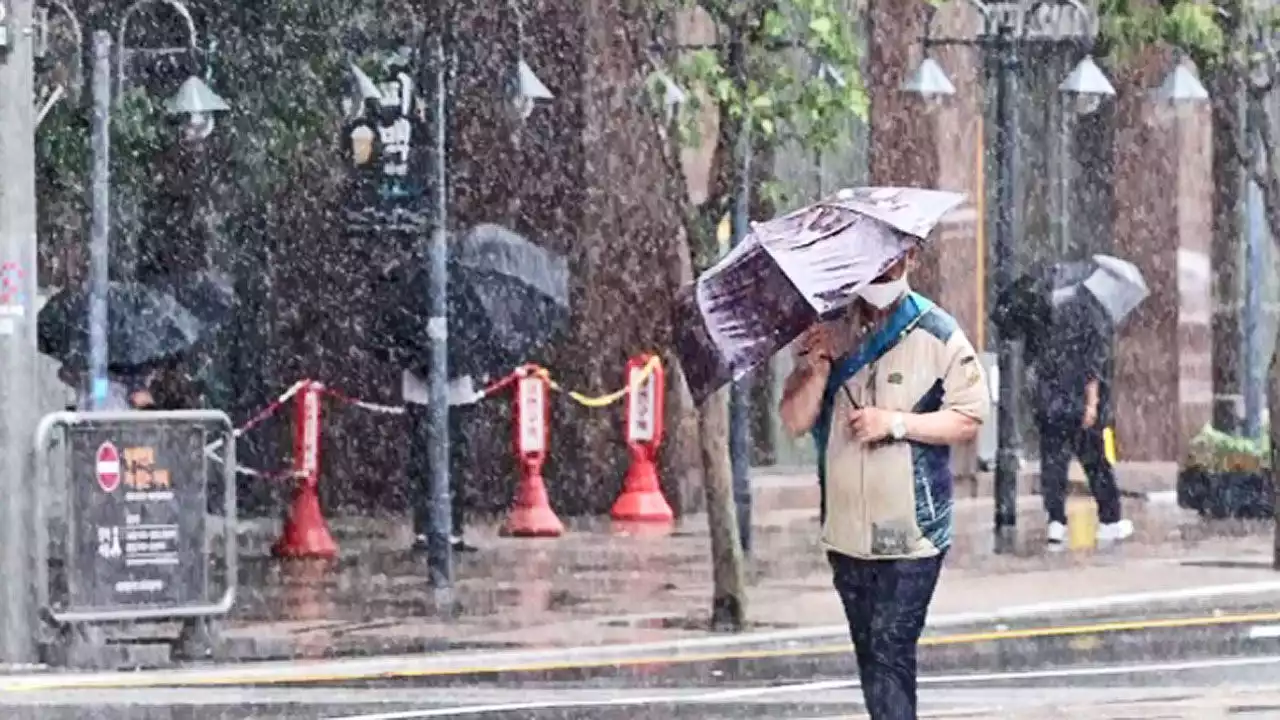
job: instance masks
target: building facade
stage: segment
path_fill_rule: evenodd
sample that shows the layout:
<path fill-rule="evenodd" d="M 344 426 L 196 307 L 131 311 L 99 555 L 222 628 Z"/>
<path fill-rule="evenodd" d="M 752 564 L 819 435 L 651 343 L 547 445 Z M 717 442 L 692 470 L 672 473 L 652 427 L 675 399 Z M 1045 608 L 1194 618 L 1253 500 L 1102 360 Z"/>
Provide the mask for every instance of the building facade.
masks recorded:
<path fill-rule="evenodd" d="M 1117 338 L 1115 387 L 1116 427 L 1122 460 L 1155 461 L 1176 460 L 1189 437 L 1208 420 L 1210 407 L 1210 289 L 1208 266 L 1211 218 L 1209 107 L 1172 108 L 1151 96 L 1173 63 L 1170 53 L 1152 48 L 1124 64 L 1104 63 L 1118 94 L 1091 114 L 1080 116 L 1062 102 L 1056 88 L 1083 51 L 1066 45 L 1039 49 L 1036 55 L 1021 57 L 1017 98 L 1021 127 L 1015 186 L 1017 205 L 1014 255 L 1019 269 L 1039 260 L 1075 259 L 1104 251 L 1136 262 L 1149 282 L 1153 294 L 1122 327 Z M 994 172 L 990 159 L 995 116 L 990 102 L 995 70 L 978 49 L 956 46 L 933 50 L 958 90 L 953 99 L 934 109 L 898 88 L 923 57 L 926 17 L 922 2 L 871 1 L 868 6 L 869 66 L 868 83 L 872 101 L 870 180 L 876 184 L 934 185 L 971 194 L 975 211 L 952 218 L 926 256 L 918 284 L 955 313 L 979 346 L 992 335 L 986 321 L 992 297 Z M 968 3 L 947 3 L 932 20 L 932 35 L 971 37 L 980 31 L 980 18 Z"/>

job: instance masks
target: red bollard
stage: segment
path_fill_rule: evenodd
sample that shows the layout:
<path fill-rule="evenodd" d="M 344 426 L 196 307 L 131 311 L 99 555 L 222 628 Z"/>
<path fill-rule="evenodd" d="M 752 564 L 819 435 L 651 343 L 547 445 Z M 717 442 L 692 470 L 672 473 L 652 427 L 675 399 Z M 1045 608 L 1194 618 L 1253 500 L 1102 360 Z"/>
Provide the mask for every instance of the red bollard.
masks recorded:
<path fill-rule="evenodd" d="M 274 556 L 282 558 L 317 558 L 330 559 L 337 556 L 338 548 L 332 537 L 321 510 L 318 496 L 321 406 L 321 399 L 324 388 L 319 382 L 307 382 L 298 393 L 295 427 L 294 463 L 297 482 L 282 534 L 273 547 Z"/>
<path fill-rule="evenodd" d="M 557 537 L 563 534 L 564 526 L 550 505 L 542 472 L 549 443 L 549 386 L 547 378 L 535 367 L 526 368 L 516 385 L 514 402 L 515 444 L 521 471 L 513 502 L 501 531 L 501 535 L 521 537 Z"/>
<path fill-rule="evenodd" d="M 626 437 L 631 457 L 631 463 L 625 478 L 623 490 L 611 510 L 612 519 L 619 521 L 646 523 L 672 523 L 675 515 L 662 493 L 655 461 L 664 430 L 663 422 L 665 377 L 660 360 L 655 356 L 644 354 L 632 358 L 627 365 L 628 387 Z M 645 371 L 651 362 L 655 365 L 646 377 Z"/>

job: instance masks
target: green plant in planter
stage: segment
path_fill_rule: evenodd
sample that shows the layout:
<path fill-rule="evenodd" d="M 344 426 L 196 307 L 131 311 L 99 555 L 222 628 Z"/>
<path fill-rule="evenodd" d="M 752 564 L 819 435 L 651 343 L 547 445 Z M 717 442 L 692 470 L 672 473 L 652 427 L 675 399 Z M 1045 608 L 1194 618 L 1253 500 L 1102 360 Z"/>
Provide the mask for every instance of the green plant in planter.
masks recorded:
<path fill-rule="evenodd" d="M 1257 439 L 1239 436 L 1217 430 L 1207 424 L 1191 441 L 1183 464 L 1185 468 L 1196 468 L 1211 473 L 1253 473 L 1270 468 L 1270 449 L 1269 432 L 1265 427 Z"/>

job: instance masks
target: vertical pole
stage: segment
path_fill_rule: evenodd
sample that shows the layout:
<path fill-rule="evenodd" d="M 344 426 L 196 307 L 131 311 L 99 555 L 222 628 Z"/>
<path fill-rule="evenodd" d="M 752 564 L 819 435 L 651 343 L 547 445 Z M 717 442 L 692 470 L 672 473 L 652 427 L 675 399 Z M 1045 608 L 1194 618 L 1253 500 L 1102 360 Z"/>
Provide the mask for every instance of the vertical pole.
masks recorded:
<path fill-rule="evenodd" d="M 430 476 L 429 480 L 431 516 L 428 531 L 428 559 L 430 584 L 443 593 L 451 592 L 454 580 L 454 566 L 452 552 L 452 501 L 449 476 L 450 446 L 449 428 L 447 304 L 448 170 L 447 145 L 448 93 L 445 39 L 448 30 L 445 4 L 441 4 L 439 26 L 434 34 L 431 56 L 433 85 L 432 92 L 433 181 L 430 198 L 432 225 L 428 248 L 429 310 L 428 328 L 431 350 L 428 380 L 428 431 Z"/>
<path fill-rule="evenodd" d="M 19 663 L 34 662 L 36 618 L 33 599 L 35 561 L 44 554 L 30 539 L 37 536 L 29 521 L 34 514 L 31 478 L 32 442 L 37 421 L 35 389 L 36 357 L 36 220 L 32 38 L 21 30 L 30 27 L 33 7 L 31 0 L 0 0 L 9 9 L 7 20 L 9 50 L 0 50 L 0 264 L 3 274 L 0 290 L 0 487 L 4 500 L 0 506 L 0 570 L 4 575 L 0 597 L 0 662 Z"/>
<path fill-rule="evenodd" d="M 1017 91 L 1018 51 L 1011 27 L 1000 28 L 999 60 L 996 105 L 997 121 L 996 145 L 997 159 L 997 215 L 995 247 L 995 281 L 999 291 L 1007 287 L 1013 282 L 1016 168 L 1017 118 Z M 1016 367 L 1017 351 L 1014 339 L 1001 332 L 998 336 L 998 359 L 999 393 L 997 411 L 997 450 L 995 480 L 995 548 L 997 552 L 1013 552 L 1016 537 L 1017 505 L 1020 440 L 1018 430 Z"/>
<path fill-rule="evenodd" d="M 106 402 L 108 391 L 107 369 L 109 364 L 108 309 L 110 246 L 110 174 L 111 52 L 112 39 L 108 32 L 98 31 L 93 34 L 92 128 L 91 137 L 91 205 L 89 342 L 90 354 L 89 359 L 91 406 L 94 410 L 102 409 Z"/>
<path fill-rule="evenodd" d="M 745 554 L 751 554 L 752 496 L 750 481 L 750 390 L 747 383 L 735 382 L 731 388 L 730 405 L 729 448 L 733 481 L 733 490 L 741 543 Z M 743 118 L 739 140 L 739 152 L 740 164 L 731 219 L 731 242 L 735 247 L 744 240 L 749 232 L 749 205 L 751 154 L 750 115 Z"/>
<path fill-rule="evenodd" d="M 1262 288 L 1265 258 L 1264 253 L 1267 240 L 1267 231 L 1263 215 L 1261 189 L 1250 178 L 1246 197 L 1247 227 L 1246 278 L 1244 316 L 1243 349 L 1242 353 L 1245 372 L 1244 402 L 1245 408 L 1245 436 L 1252 438 L 1260 438 L 1262 413 L 1265 403 L 1265 365 L 1260 349 L 1262 338 Z"/>
<path fill-rule="evenodd" d="M 1058 207 L 1060 242 L 1060 260 L 1066 260 L 1074 249 L 1074 245 L 1071 227 L 1072 191 L 1075 167 L 1073 155 L 1074 137 L 1072 119 L 1076 98 L 1059 93 L 1060 121 L 1059 125 L 1060 139 L 1060 159 L 1061 168 Z"/>

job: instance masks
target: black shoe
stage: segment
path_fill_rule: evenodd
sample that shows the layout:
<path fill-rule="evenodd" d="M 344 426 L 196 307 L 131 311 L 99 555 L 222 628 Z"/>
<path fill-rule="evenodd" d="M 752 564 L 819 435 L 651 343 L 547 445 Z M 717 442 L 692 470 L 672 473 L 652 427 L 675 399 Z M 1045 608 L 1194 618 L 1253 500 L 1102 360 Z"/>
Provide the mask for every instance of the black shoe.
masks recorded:
<path fill-rule="evenodd" d="M 478 547 L 468 544 L 462 537 L 455 537 L 452 542 L 452 548 L 455 553 L 474 553 L 479 551 Z"/>

